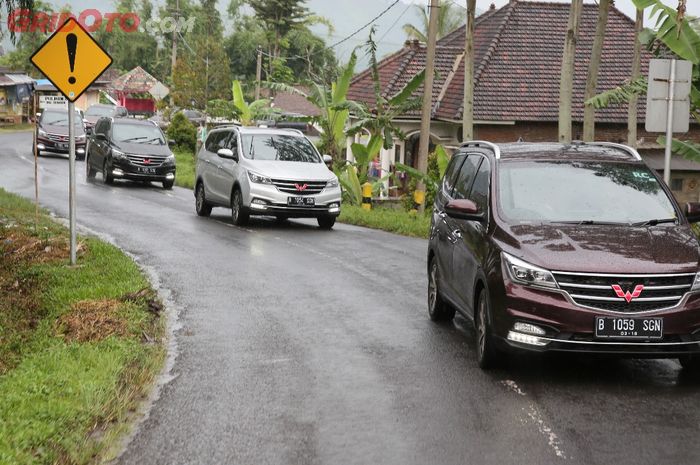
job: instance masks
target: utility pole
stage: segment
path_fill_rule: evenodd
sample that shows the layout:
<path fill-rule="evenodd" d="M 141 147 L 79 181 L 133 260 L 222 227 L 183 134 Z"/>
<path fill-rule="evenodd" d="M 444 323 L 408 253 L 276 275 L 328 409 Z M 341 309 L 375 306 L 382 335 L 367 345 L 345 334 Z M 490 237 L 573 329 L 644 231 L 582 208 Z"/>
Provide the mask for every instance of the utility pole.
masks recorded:
<path fill-rule="evenodd" d="M 597 91 L 598 77 L 601 60 L 603 45 L 606 31 L 611 0 L 599 0 L 599 10 L 595 36 L 592 48 L 591 57 L 589 64 L 588 74 L 584 98 L 584 102 L 595 96 Z M 595 108 L 589 104 L 585 104 L 584 111 L 583 138 L 584 142 L 593 142 L 595 139 Z"/>
<path fill-rule="evenodd" d="M 467 0 L 467 19 L 465 39 L 464 74 L 464 93 L 462 141 L 474 140 L 473 104 L 474 88 L 474 49 L 473 44 L 476 0 Z"/>
<path fill-rule="evenodd" d="M 426 63 L 422 112 L 419 149 L 418 164 L 417 169 L 422 173 L 427 173 L 428 156 L 430 139 L 430 130 L 432 111 L 432 96 L 434 76 L 434 70 L 437 30 L 437 25 L 440 5 L 438 0 L 430 0 L 430 13 L 427 48 L 426 55 Z M 423 182 L 418 183 L 417 191 L 422 197 L 419 202 L 421 213 L 425 208 L 425 186 Z"/>
<path fill-rule="evenodd" d="M 177 53 L 178 31 L 176 27 L 173 31 L 172 45 L 171 66 L 171 82 L 174 81 L 174 75 L 177 59 Z M 176 21 L 179 20 L 180 12 L 180 7 L 179 0 L 176 0 L 176 8 L 174 13 Z"/>
<path fill-rule="evenodd" d="M 255 99 L 256 101 L 260 99 L 260 92 L 262 72 L 262 48 L 258 45 L 257 52 L 257 57 L 256 78 Z"/>
<path fill-rule="evenodd" d="M 635 81 L 640 77 L 641 45 L 639 42 L 639 35 L 643 29 L 644 13 L 642 9 L 637 9 L 636 13 L 635 30 L 635 46 L 633 58 L 631 81 Z M 638 130 L 638 96 L 634 95 L 630 100 L 628 108 L 628 145 L 637 149 Z"/>

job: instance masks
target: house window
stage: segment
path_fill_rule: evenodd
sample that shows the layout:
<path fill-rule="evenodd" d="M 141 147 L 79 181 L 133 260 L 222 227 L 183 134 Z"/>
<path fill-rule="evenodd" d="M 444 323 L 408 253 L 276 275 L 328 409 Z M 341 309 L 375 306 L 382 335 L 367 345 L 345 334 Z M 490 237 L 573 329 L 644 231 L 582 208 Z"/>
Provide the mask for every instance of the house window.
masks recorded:
<path fill-rule="evenodd" d="M 681 178 L 675 178 L 671 180 L 671 190 L 674 191 L 682 191 L 683 189 L 683 179 Z"/>

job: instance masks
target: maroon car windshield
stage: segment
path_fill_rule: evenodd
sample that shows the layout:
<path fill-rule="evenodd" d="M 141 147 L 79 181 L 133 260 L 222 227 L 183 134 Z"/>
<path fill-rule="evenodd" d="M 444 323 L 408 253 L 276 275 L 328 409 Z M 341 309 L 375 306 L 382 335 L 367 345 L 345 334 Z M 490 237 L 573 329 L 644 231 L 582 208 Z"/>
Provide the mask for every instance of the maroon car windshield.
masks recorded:
<path fill-rule="evenodd" d="M 592 224 L 598 223 L 631 224 L 653 221 L 673 221 L 677 216 L 673 204 L 655 177 L 646 166 L 639 164 L 585 161 L 537 161 L 503 160 L 499 166 L 499 205 L 501 214 L 510 221 L 517 222 L 587 223 Z"/>

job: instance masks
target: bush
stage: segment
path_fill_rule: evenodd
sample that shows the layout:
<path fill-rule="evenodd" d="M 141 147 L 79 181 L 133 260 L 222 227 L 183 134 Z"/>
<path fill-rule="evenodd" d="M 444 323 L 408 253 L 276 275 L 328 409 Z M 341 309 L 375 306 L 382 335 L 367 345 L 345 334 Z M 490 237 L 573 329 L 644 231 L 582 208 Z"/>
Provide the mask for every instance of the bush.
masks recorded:
<path fill-rule="evenodd" d="M 434 203 L 435 197 L 437 192 L 436 187 L 433 182 L 438 182 L 441 180 L 437 154 L 433 152 L 428 155 L 428 162 L 427 171 L 428 177 L 432 182 L 426 184 L 425 206 L 427 210 L 431 209 Z M 407 192 L 402 198 L 402 204 L 405 209 L 409 211 L 413 209 L 415 205 L 414 200 L 414 193 L 418 183 L 416 177 L 410 177 L 407 187 Z"/>
<path fill-rule="evenodd" d="M 180 111 L 173 116 L 167 131 L 168 138 L 174 140 L 176 145 L 189 151 L 194 152 L 196 148 L 197 129 Z"/>

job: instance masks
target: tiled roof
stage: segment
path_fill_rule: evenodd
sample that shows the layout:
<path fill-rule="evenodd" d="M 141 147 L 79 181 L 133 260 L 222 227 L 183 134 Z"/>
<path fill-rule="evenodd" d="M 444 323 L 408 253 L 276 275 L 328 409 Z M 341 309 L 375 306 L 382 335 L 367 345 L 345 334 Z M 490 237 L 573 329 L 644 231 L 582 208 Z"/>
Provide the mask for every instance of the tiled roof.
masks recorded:
<path fill-rule="evenodd" d="M 155 85 L 159 81 L 138 65 L 137 67 L 127 73 L 122 75 L 113 81 L 111 86 L 114 90 L 128 94 L 131 93 L 145 93 L 151 90 Z"/>
<path fill-rule="evenodd" d="M 291 92 L 277 92 L 274 98 L 273 103 L 274 107 L 280 109 L 283 113 L 296 114 L 306 116 L 318 116 L 322 114 L 321 110 L 310 102 L 303 96 L 299 94 Z M 261 95 L 265 98 L 270 98 L 270 91 L 267 89 L 261 89 Z M 296 86 L 297 89 L 304 93 L 308 94 L 309 90 L 308 88 L 301 86 Z"/>
<path fill-rule="evenodd" d="M 490 10 L 478 17 L 475 23 L 475 77 L 474 118 L 483 121 L 558 121 L 558 112 L 561 63 L 570 7 L 570 4 L 512 0 L 502 8 Z M 464 74 L 463 56 L 465 31 L 463 27 L 439 40 L 436 55 L 436 66 L 439 76 L 435 81 L 433 93 L 433 118 L 459 121 L 462 117 Z M 616 87 L 630 78 L 634 43 L 634 22 L 614 7 L 611 6 L 598 81 L 598 92 Z M 410 78 L 425 67 L 425 46 L 408 42 L 404 48 L 379 63 L 383 96 L 396 95 Z M 599 7 L 594 4 L 584 4 L 576 56 L 573 109 L 573 119 L 580 122 L 583 118 L 583 97 Z M 354 77 L 348 98 L 370 104 L 374 103 L 371 75 L 368 69 Z M 597 122 L 622 123 L 627 121 L 627 105 L 622 105 L 596 111 Z M 643 76 L 647 73 L 650 54 L 643 50 L 641 72 Z M 645 102 L 640 98 L 639 119 L 644 119 Z"/>

